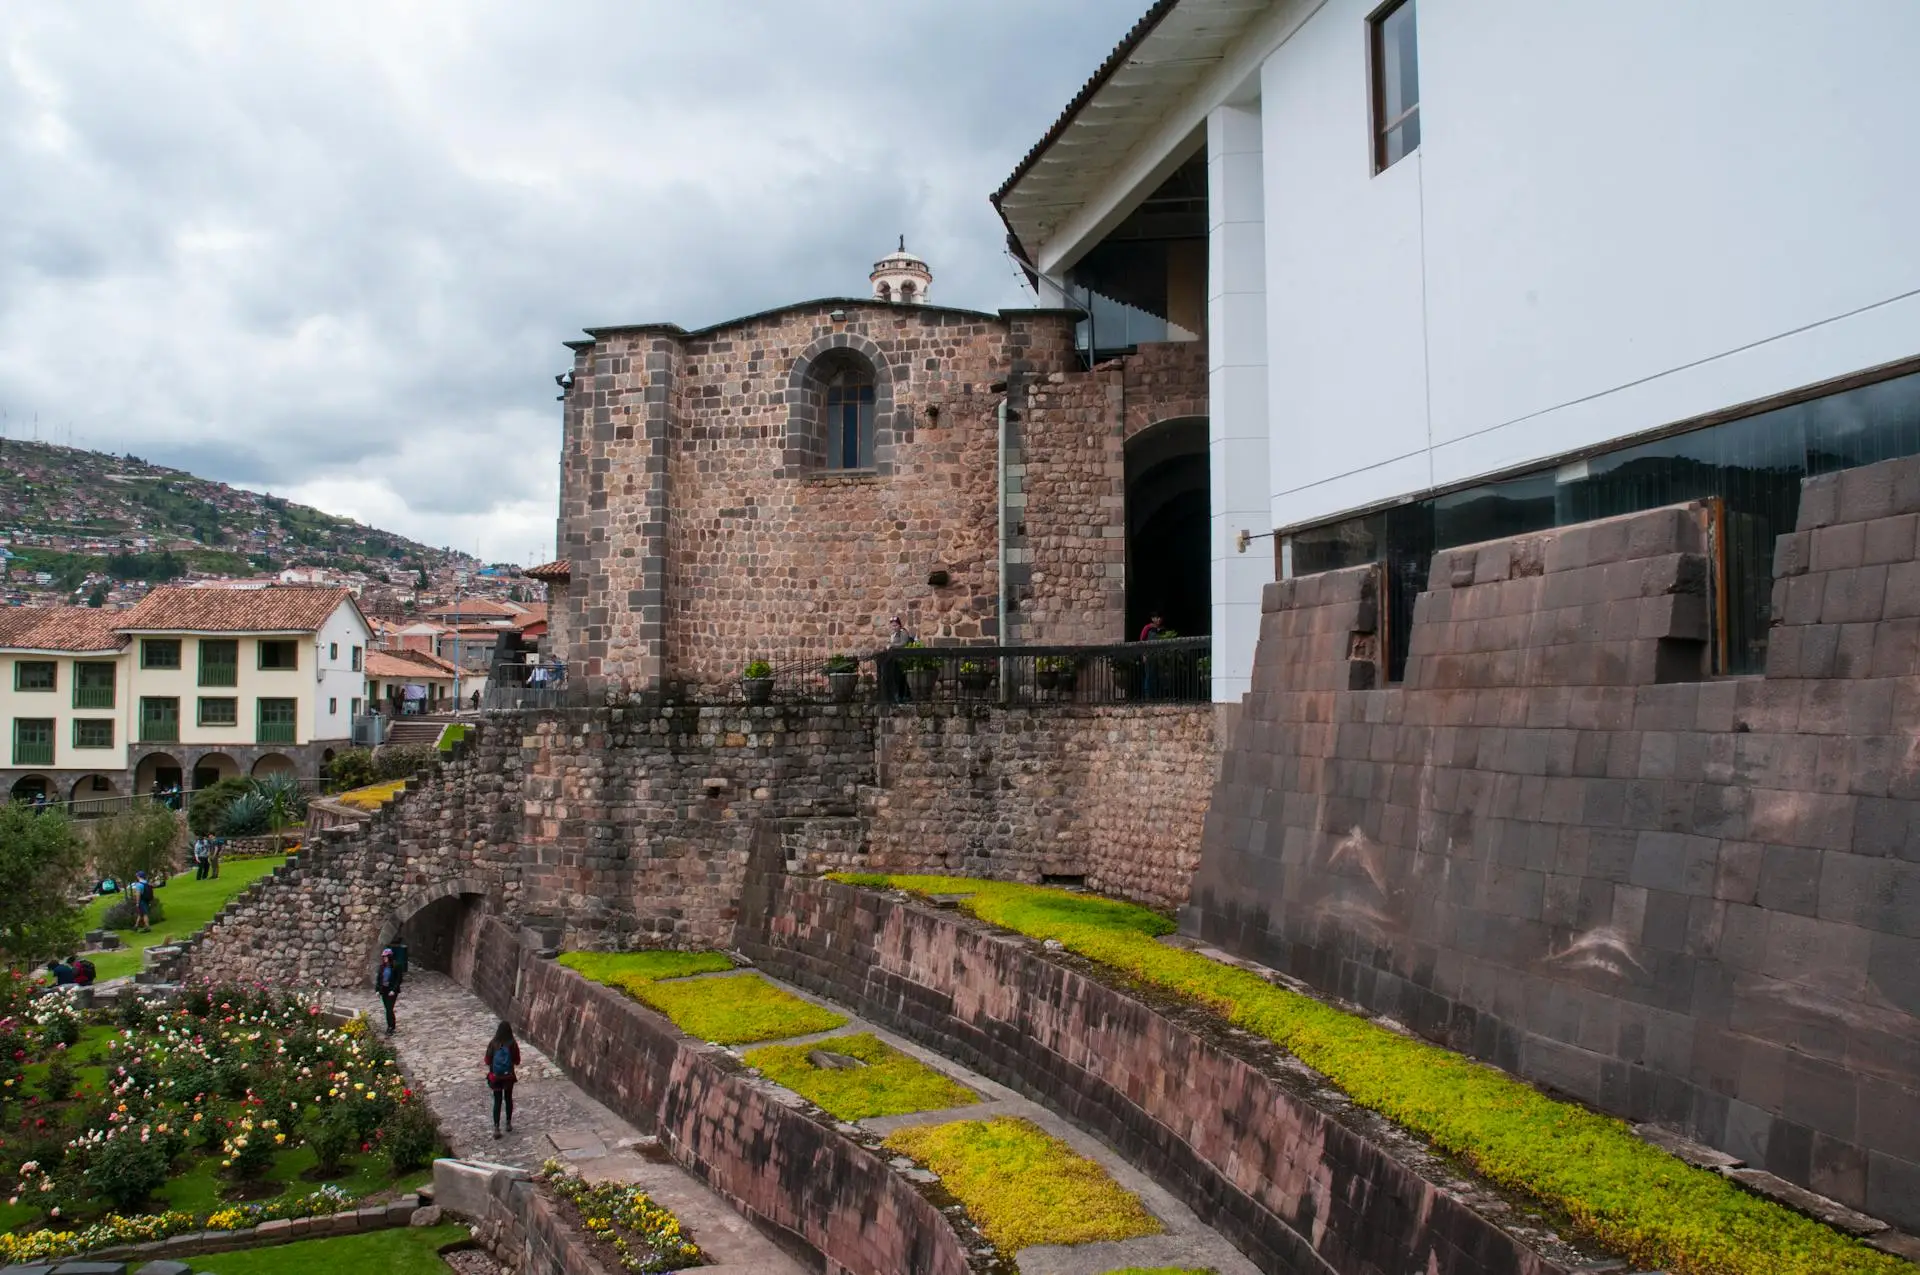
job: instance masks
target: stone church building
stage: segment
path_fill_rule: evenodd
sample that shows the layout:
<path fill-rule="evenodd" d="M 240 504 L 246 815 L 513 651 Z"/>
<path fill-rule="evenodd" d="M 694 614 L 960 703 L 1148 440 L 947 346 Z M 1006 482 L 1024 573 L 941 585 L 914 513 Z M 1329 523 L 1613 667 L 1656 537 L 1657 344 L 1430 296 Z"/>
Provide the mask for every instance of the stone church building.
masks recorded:
<path fill-rule="evenodd" d="M 1079 310 L 970 311 L 931 303 L 932 269 L 902 243 L 874 265 L 868 295 L 796 302 L 693 331 L 662 322 L 589 329 L 567 377 L 558 537 L 562 559 L 538 571 L 550 583 L 552 647 L 591 692 L 726 684 L 752 659 L 798 663 L 885 646 L 891 615 L 928 643 L 1088 644 L 1126 641 L 1155 609 L 1186 636 L 1208 631 L 1206 342 L 1149 343 L 1100 362 L 1084 348 Z"/>

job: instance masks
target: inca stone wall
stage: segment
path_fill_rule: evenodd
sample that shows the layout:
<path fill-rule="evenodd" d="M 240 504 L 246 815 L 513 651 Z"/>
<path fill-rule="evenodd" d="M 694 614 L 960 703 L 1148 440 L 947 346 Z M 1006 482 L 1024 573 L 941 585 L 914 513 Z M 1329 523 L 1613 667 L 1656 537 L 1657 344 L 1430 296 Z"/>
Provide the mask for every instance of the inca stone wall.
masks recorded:
<path fill-rule="evenodd" d="M 1095 886 L 1166 908 L 1179 904 L 1196 858 L 1214 758 L 1209 706 L 1069 708 L 1047 711 L 947 706 L 885 716 L 869 704 L 796 704 L 749 708 L 633 702 L 625 707 L 493 715 L 463 751 L 370 818 L 315 835 L 289 865 L 242 893 L 188 949 L 176 973 L 336 985 L 369 979 L 379 944 L 406 926 L 416 951 L 440 951 L 441 900 L 465 900 L 540 929 L 569 947 L 717 946 L 732 940 L 755 825 L 779 826 L 796 862 L 818 871 L 872 866 L 923 867 L 1034 881 L 1047 872 L 1084 876 Z"/>
<path fill-rule="evenodd" d="M 1106 1140 L 1227 1236 L 1264 1270 L 1382 1275 L 1544 1275 L 1569 1269 L 1501 1229 L 1479 1211 L 1491 1198 L 1461 1181 L 1456 1169 L 1422 1160 L 1417 1145 L 1344 1099 L 1324 1100 L 1296 1072 L 1269 1071 L 1148 1006 L 1055 961 L 1036 943 L 1010 938 L 959 915 L 828 882 L 760 872 L 757 860 L 740 939 L 742 951 L 778 977 L 808 988 L 1049 1105 Z"/>
<path fill-rule="evenodd" d="M 1415 610 L 1405 683 L 1377 690 L 1380 615 L 1369 568 L 1269 585 L 1252 689 L 1223 761 L 1184 929 L 1404 1022 L 1418 1032 L 1627 1117 L 1673 1128 L 1777 1175 L 1909 1228 L 1920 1223 L 1920 697 L 1920 462 L 1909 459 L 1808 481 L 1796 533 L 1780 539 L 1767 676 L 1703 679 L 1710 546 L 1699 507 L 1663 510 L 1440 553 Z"/>
<path fill-rule="evenodd" d="M 1084 877 L 1089 887 L 1171 910 L 1186 900 L 1212 786 L 1216 756 L 1211 706 L 1072 706 L 1037 710 L 938 705 L 898 711 L 880 719 L 878 786 L 869 799 L 868 859 L 844 866 L 935 871 L 1034 882 L 1045 876 Z"/>

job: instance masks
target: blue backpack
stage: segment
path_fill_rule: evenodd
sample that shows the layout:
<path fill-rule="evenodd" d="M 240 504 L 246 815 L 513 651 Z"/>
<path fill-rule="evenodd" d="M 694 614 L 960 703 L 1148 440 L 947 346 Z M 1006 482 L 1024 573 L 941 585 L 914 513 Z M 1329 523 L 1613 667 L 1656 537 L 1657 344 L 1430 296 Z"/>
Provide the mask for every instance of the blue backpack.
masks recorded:
<path fill-rule="evenodd" d="M 513 1078 L 514 1072 L 511 1046 L 502 1044 L 494 1049 L 490 1071 L 495 1078 L 503 1080 Z"/>

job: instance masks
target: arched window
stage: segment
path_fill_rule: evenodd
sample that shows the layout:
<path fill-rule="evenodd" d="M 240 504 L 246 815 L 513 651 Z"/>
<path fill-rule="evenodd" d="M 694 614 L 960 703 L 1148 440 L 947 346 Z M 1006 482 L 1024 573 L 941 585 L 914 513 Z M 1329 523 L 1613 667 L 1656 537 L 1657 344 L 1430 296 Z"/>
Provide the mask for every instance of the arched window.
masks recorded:
<path fill-rule="evenodd" d="M 891 287 L 887 282 L 882 282 L 877 285 L 876 292 L 877 298 L 883 301 L 891 301 L 892 297 L 891 291 Z"/>
<path fill-rule="evenodd" d="M 916 291 L 915 283 L 906 281 L 901 284 L 900 293 L 902 302 L 911 303 L 915 297 Z"/>
<path fill-rule="evenodd" d="M 868 469 L 874 466 L 875 387 L 872 377 L 862 369 L 844 365 L 827 379 L 825 399 L 825 462 L 828 469 Z"/>

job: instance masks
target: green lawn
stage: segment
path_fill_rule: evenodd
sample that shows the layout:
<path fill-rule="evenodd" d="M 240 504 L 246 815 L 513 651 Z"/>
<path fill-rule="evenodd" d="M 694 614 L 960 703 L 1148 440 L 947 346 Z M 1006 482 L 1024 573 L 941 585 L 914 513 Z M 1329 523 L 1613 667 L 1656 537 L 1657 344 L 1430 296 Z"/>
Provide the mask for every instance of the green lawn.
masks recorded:
<path fill-rule="evenodd" d="M 230 861 L 222 865 L 220 877 L 197 881 L 191 872 L 176 875 L 154 893 L 165 910 L 165 919 L 146 932 L 118 931 L 125 948 L 92 957 L 100 981 L 137 972 L 144 964 L 145 949 L 173 939 L 184 939 L 204 928 L 230 899 L 286 861 L 284 856 Z M 114 895 L 95 898 L 83 912 L 83 927 L 89 930 L 101 928 L 105 912 L 124 896 Z"/>
<path fill-rule="evenodd" d="M 624 953 L 567 952 L 558 961 L 589 979 L 619 988 L 668 1016 L 681 1030 L 696 1038 L 723 1044 L 753 1043 L 833 1030 L 847 1023 L 846 1017 L 814 1005 L 772 985 L 757 973 L 721 978 L 692 978 L 686 976 L 730 970 L 733 962 L 723 953 L 656 950 Z"/>
<path fill-rule="evenodd" d="M 400 1228 L 289 1244 L 192 1259 L 195 1270 L 213 1275 L 335 1275 L 342 1271 L 356 1270 L 390 1275 L 446 1275 L 448 1267 L 438 1254 L 441 1247 L 470 1239 L 466 1226 L 445 1224 L 429 1228 Z"/>

